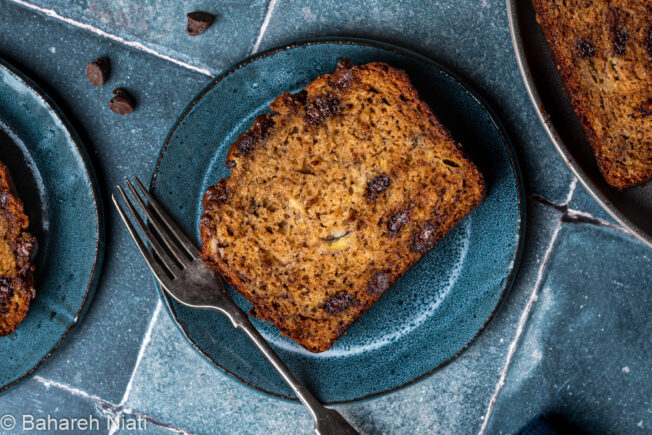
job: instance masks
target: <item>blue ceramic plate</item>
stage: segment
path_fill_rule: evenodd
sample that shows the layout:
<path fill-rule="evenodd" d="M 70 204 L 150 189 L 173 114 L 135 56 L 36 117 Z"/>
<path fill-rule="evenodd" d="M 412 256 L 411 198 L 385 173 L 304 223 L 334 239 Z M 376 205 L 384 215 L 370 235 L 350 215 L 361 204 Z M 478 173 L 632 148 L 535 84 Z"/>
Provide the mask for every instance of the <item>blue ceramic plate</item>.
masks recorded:
<path fill-rule="evenodd" d="M 34 84 L 6 63 L 0 60 L 0 160 L 7 164 L 30 221 L 30 232 L 37 238 L 38 248 L 35 260 L 35 286 L 37 294 L 25 319 L 14 334 L 0 338 L 0 393 L 6 391 L 35 372 L 53 354 L 82 316 L 92 296 L 98 276 L 103 250 L 103 230 L 100 200 L 95 179 L 87 157 L 76 135 L 53 102 Z"/>
<path fill-rule="evenodd" d="M 422 378 L 453 359 L 476 337 L 492 316 L 511 285 L 519 259 L 524 219 L 522 183 L 514 154 L 503 131 L 483 102 L 454 76 L 427 58 L 393 46 L 360 40 L 334 40 L 304 43 L 269 51 L 242 62 L 211 82 L 187 107 L 171 131 L 163 147 L 152 181 L 153 191 L 199 244 L 198 222 L 202 212 L 201 200 L 206 189 L 229 173 L 224 165 L 227 149 L 237 136 L 249 127 L 256 116 L 267 111 L 271 101 L 283 91 L 298 91 L 317 76 L 334 71 L 339 58 L 349 57 L 354 64 L 382 61 L 406 71 L 425 100 L 484 173 L 488 183 L 488 196 L 483 203 L 401 279 L 327 352 L 312 355 L 281 335 L 274 327 L 254 319 L 254 323 L 294 372 L 324 403 L 341 403 L 363 399 L 397 389 Z M 248 385 L 275 396 L 295 400 L 281 379 L 241 332 L 234 330 L 228 321 L 216 313 L 185 308 L 163 295 L 169 311 L 193 346 L 219 368 Z M 230 288 L 233 299 L 247 311 L 251 306 Z"/>

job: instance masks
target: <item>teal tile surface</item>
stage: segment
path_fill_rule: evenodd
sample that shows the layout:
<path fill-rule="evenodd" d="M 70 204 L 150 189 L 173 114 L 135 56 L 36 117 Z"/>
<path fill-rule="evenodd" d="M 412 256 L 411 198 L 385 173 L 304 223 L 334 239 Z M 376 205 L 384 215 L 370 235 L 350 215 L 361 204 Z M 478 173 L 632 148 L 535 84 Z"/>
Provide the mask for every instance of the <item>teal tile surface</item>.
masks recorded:
<path fill-rule="evenodd" d="M 514 287 L 503 307 L 478 339 L 452 363 L 416 384 L 385 396 L 355 404 L 336 407 L 364 433 L 470 433 L 478 431 L 496 383 L 521 312 L 528 298 L 549 240 L 559 222 L 560 212 L 532 201 L 528 210 L 528 227 L 535 229 L 526 234 L 527 241 L 520 272 Z M 133 387 L 126 406 L 133 410 L 195 433 L 210 433 L 216 430 L 220 433 L 310 433 L 311 421 L 303 407 L 264 396 L 234 381 L 214 369 L 185 342 L 164 310 L 155 325 L 150 343 L 134 376 Z M 160 400 L 159 397 L 175 397 L 175 400 Z"/>
<path fill-rule="evenodd" d="M 599 205 L 582 185 L 579 181 L 569 204 L 570 209 L 579 211 L 589 215 L 588 217 L 597 219 L 618 227 L 622 228 L 613 217 Z"/>
<path fill-rule="evenodd" d="M 579 433 L 649 433 L 652 428 L 652 415 L 649 401 L 652 394 L 652 373 L 650 369 L 652 317 L 649 310 L 652 305 L 652 253 L 649 248 L 627 236 L 602 227 L 569 225 L 563 227 L 551 258 L 547 274 L 520 345 L 507 375 L 505 386 L 498 399 L 487 433 L 514 434 L 531 419 L 541 413 L 562 422 Z"/>
<path fill-rule="evenodd" d="M 106 434 L 108 425 L 107 418 L 114 418 L 114 414 L 101 403 L 71 393 L 56 387 L 46 385 L 34 379 L 29 379 L 20 386 L 21 395 L 17 396 L 11 393 L 0 396 L 0 433 L 5 434 L 36 433 L 56 433 L 79 434 L 88 433 L 83 426 L 75 425 L 70 421 L 74 418 L 87 420 L 89 428 L 93 428 L 94 433 Z M 70 430 L 62 430 L 67 424 Z M 48 415 L 51 419 L 48 424 Z"/>
<path fill-rule="evenodd" d="M 58 102 L 81 135 L 97 171 L 105 204 L 113 187 L 127 174 L 148 179 L 165 135 L 186 103 L 207 83 L 208 77 L 162 59 L 161 55 L 216 73 L 250 54 L 262 34 L 260 50 L 318 36 L 342 35 L 375 38 L 416 50 L 452 69 L 482 94 L 503 120 L 517 150 L 529 193 L 526 244 L 517 280 L 503 307 L 476 342 L 454 362 L 423 381 L 393 394 L 338 408 L 364 433 L 478 433 L 532 291 L 539 292 L 518 345 L 485 433 L 514 433 L 541 412 L 568 422 L 581 433 L 650 433 L 652 382 L 649 370 L 652 273 L 651 250 L 617 229 L 584 221 L 568 222 L 565 205 L 573 177 L 548 140 L 529 103 L 513 56 L 503 1 L 374 1 L 326 2 L 281 0 L 177 3 L 170 0 L 76 0 L 64 3 L 53 0 L 28 0 L 41 8 L 54 9 L 57 14 L 156 51 L 159 58 L 8 1 L 0 2 L 0 54 L 38 82 Z M 192 351 L 162 310 L 136 368 L 136 362 L 158 300 L 151 278 L 112 209 L 107 207 L 107 253 L 98 291 L 84 322 L 38 375 L 61 384 L 47 386 L 32 378 L 0 398 L 0 413 L 46 413 L 63 416 L 125 412 L 127 416 L 145 415 L 148 419 L 147 433 L 310 433 L 311 422 L 302 407 L 263 396 L 225 377 Z M 188 38 L 183 31 L 185 9 L 205 9 L 219 15 L 215 25 L 199 38 Z M 82 75 L 86 63 L 103 54 L 112 58 L 113 72 L 104 88 L 93 88 Z M 106 110 L 112 88 L 126 86 L 138 100 L 136 112 L 121 118 Z M 578 184 L 567 207 L 614 224 Z M 260 29 L 273 2 L 265 33 Z"/>
<path fill-rule="evenodd" d="M 264 19 L 267 9 L 268 0 L 227 1 L 217 2 L 205 1 L 181 2 L 173 0 L 76 0 L 64 2 L 56 0 L 30 0 L 31 4 L 56 13 L 68 19 L 91 26 L 97 30 L 106 32 L 131 42 L 137 42 L 163 55 L 168 56 L 198 68 L 204 69 L 214 73 L 224 69 L 250 54 L 256 42 L 260 27 Z M 186 13 L 197 10 L 209 12 L 216 17 L 212 26 L 201 35 L 193 38 L 185 33 Z"/>
<path fill-rule="evenodd" d="M 217 73 L 247 56 L 257 47 L 261 50 L 316 37 L 333 36 L 347 36 L 364 37 L 397 44 L 427 55 L 462 76 L 480 91 L 502 118 L 515 143 L 529 189 L 560 203 L 573 176 L 550 142 L 531 107 L 514 58 L 508 29 L 504 2 L 498 0 L 471 2 L 412 0 L 392 2 L 377 0 L 334 2 L 281 0 L 275 1 L 268 24 L 258 47 L 259 30 L 269 6 L 267 1 L 204 3 L 200 2 L 187 6 L 171 0 L 80 0 L 64 5 L 55 0 L 35 0 L 36 5 L 56 11 L 60 14 L 125 38 L 138 40 L 162 53 L 191 64 Z M 217 22 L 205 33 L 196 38 L 188 37 L 183 31 L 185 9 L 203 9 L 218 15 Z"/>
<path fill-rule="evenodd" d="M 96 294 L 84 320 L 73 335 L 41 371 L 41 375 L 118 403 L 121 399 L 135 361 L 145 329 L 158 298 L 149 273 L 110 203 L 110 191 L 128 175 L 137 175 L 148 181 L 160 146 L 170 126 L 191 96 L 200 90 L 207 80 L 205 76 L 179 68 L 163 60 L 128 49 L 33 12 L 8 2 L 0 2 L 0 56 L 10 62 L 39 84 L 61 107 L 79 133 L 95 167 L 106 212 L 106 254 Z M 88 83 L 84 74 L 85 65 L 99 56 L 111 57 L 113 70 L 107 85 L 97 89 Z M 133 115 L 122 117 L 107 110 L 112 88 L 125 87 L 132 92 L 138 104 Z M 15 398 L 20 395 L 20 391 L 7 393 Z"/>

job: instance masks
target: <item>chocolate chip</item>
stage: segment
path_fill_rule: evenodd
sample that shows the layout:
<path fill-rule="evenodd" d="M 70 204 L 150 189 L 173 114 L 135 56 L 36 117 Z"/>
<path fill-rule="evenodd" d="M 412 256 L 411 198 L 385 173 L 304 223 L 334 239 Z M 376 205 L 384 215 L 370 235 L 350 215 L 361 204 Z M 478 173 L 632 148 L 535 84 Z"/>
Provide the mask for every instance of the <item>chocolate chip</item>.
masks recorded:
<path fill-rule="evenodd" d="M 409 221 L 410 217 L 410 212 L 407 210 L 401 210 L 391 216 L 389 220 L 387 225 L 390 235 L 391 236 L 395 236 L 402 227 L 406 225 Z"/>
<path fill-rule="evenodd" d="M 186 31 L 188 35 L 193 36 L 197 36 L 201 34 L 211 26 L 214 21 L 215 17 L 211 14 L 201 11 L 196 11 L 187 14 L 187 22 Z"/>
<path fill-rule="evenodd" d="M 626 20 L 622 17 L 618 8 L 616 7 L 611 7 L 608 11 L 607 20 L 613 36 L 612 41 L 615 55 L 622 55 L 624 54 L 629 35 L 628 31 L 623 28 Z"/>
<path fill-rule="evenodd" d="M 328 117 L 336 115 L 340 110 L 340 101 L 337 97 L 330 95 L 318 97 L 306 103 L 306 123 L 314 125 L 318 124 Z"/>
<path fill-rule="evenodd" d="M 208 188 L 204 196 L 203 200 L 203 204 L 204 210 L 210 209 L 213 204 L 221 204 L 227 201 L 228 197 L 228 190 L 225 185 L 225 180 L 221 180 L 217 184 Z"/>
<path fill-rule="evenodd" d="M 371 279 L 367 290 L 368 294 L 372 295 L 376 295 L 384 293 L 389 287 L 389 275 L 384 272 L 378 272 L 373 275 Z"/>
<path fill-rule="evenodd" d="M 366 197 L 370 200 L 374 200 L 383 192 L 390 186 L 391 182 L 390 178 L 386 175 L 380 175 L 375 177 L 372 181 L 368 183 Z"/>
<path fill-rule="evenodd" d="M 426 223 L 419 231 L 415 233 L 412 244 L 411 249 L 414 252 L 420 253 L 424 253 L 430 250 L 435 245 L 436 239 L 436 233 L 435 235 L 436 228 L 430 223 Z"/>
<path fill-rule="evenodd" d="M 213 187 L 214 191 L 214 199 L 219 202 L 225 202 L 228 198 L 228 191 L 224 183 L 220 181 L 217 185 Z"/>
<path fill-rule="evenodd" d="M 253 151 L 256 143 L 262 138 L 268 135 L 269 129 L 275 125 L 275 123 L 270 115 L 261 115 L 256 118 L 250 131 L 246 132 L 239 136 L 235 143 L 235 146 L 239 153 L 239 155 L 246 155 Z"/>
<path fill-rule="evenodd" d="M 641 114 L 642 118 L 648 116 L 652 114 L 652 98 L 648 98 L 647 100 L 643 102 L 638 106 L 636 108 Z"/>
<path fill-rule="evenodd" d="M 629 36 L 628 32 L 624 28 L 619 30 L 615 30 L 614 33 L 613 44 L 614 52 L 618 55 L 623 55 L 625 51 L 626 46 Z"/>
<path fill-rule="evenodd" d="M 3 314 L 9 311 L 8 304 L 12 294 L 9 281 L 5 278 L 0 278 L 0 314 Z"/>
<path fill-rule="evenodd" d="M 646 49 L 648 54 L 648 56 L 652 58 L 652 25 L 647 27 L 647 34 L 645 40 Z"/>
<path fill-rule="evenodd" d="M 255 136 L 250 132 L 245 132 L 237 139 L 235 144 L 236 148 L 239 152 L 240 155 L 246 155 L 252 151 L 254 147 L 256 140 Z"/>
<path fill-rule="evenodd" d="M 339 63 L 337 68 L 334 73 L 330 75 L 329 81 L 329 85 L 336 88 L 341 91 L 344 91 L 350 87 L 352 83 L 353 79 L 353 72 L 351 68 L 351 61 L 347 58 L 343 58 Z"/>
<path fill-rule="evenodd" d="M 115 90 L 111 93 L 116 96 L 109 102 L 109 108 L 115 113 L 121 115 L 126 115 L 132 113 L 134 110 L 135 104 L 134 100 L 130 94 L 125 90 L 120 88 Z"/>
<path fill-rule="evenodd" d="M 344 311 L 351 306 L 359 304 L 358 300 L 353 296 L 349 294 L 345 293 L 341 293 L 333 296 L 329 298 L 327 302 L 324 304 L 323 309 L 329 314 L 336 314 Z"/>
<path fill-rule="evenodd" d="M 94 62 L 88 64 L 85 70 L 86 76 L 89 82 L 93 85 L 98 87 L 104 85 L 106 82 L 110 72 L 110 63 L 109 59 L 105 57 L 97 58 Z"/>
<path fill-rule="evenodd" d="M 270 115 L 259 115 L 255 120 L 252 129 L 253 134 L 259 138 L 264 138 L 268 133 L 270 128 L 274 126 L 275 122 L 273 120 Z"/>
<path fill-rule="evenodd" d="M 587 59 L 594 56 L 596 53 L 592 43 L 585 39 L 577 41 L 576 45 L 578 52 L 579 56 L 584 59 Z"/>
<path fill-rule="evenodd" d="M 16 243 L 16 253 L 21 257 L 25 259 L 29 258 L 33 252 L 34 246 L 34 239 L 30 237 L 23 237 Z"/>
<path fill-rule="evenodd" d="M 305 107 L 307 98 L 307 93 L 305 90 L 297 93 L 293 94 L 287 92 L 283 92 L 280 98 L 281 98 L 282 104 L 286 107 L 292 112 L 297 112 L 301 109 Z"/>
<path fill-rule="evenodd" d="M 442 162 L 443 163 L 448 166 L 455 168 L 459 167 L 460 166 L 457 162 L 447 159 L 443 159 Z"/>

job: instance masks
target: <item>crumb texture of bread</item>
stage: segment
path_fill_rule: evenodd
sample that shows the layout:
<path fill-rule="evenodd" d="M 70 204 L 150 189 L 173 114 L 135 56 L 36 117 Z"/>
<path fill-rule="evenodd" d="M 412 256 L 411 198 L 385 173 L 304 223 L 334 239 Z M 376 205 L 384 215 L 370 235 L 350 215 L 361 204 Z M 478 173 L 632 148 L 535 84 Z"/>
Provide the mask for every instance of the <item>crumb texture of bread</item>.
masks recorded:
<path fill-rule="evenodd" d="M 34 248 L 34 238 L 26 231 L 29 224 L 28 219 L 23 210 L 23 205 L 13 189 L 7 168 L 0 162 L 0 336 L 5 336 L 13 333 L 25 317 L 28 311 L 30 303 L 36 294 L 33 285 L 33 267 L 31 263 L 31 258 Z"/>
<path fill-rule="evenodd" d="M 318 77 L 299 94 L 284 93 L 270 104 L 271 114 L 258 116 L 250 130 L 241 135 L 229 150 L 226 163 L 231 175 L 209 188 L 203 199 L 204 213 L 200 222 L 203 260 L 218 270 L 227 281 L 253 304 L 252 314 L 277 326 L 281 332 L 312 352 L 326 351 L 384 292 L 464 217 L 483 200 L 485 189 L 483 177 L 417 94 L 406 73 L 379 62 L 355 67 L 344 59 L 333 73 Z"/>
<path fill-rule="evenodd" d="M 622 189 L 652 180 L 652 2 L 645 0 L 532 0 L 538 21 L 549 46 L 565 87 L 595 155 L 600 170 L 607 182 L 613 186 Z"/>

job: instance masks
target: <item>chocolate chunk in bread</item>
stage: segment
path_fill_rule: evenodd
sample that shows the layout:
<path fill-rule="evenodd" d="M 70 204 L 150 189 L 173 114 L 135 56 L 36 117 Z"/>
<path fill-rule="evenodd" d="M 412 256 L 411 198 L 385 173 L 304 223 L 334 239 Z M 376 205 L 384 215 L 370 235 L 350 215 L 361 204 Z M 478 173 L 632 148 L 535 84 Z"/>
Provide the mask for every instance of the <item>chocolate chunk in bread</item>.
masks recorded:
<path fill-rule="evenodd" d="M 283 94 L 271 104 L 272 114 L 259 116 L 250 130 L 242 134 L 228 151 L 227 164 L 232 173 L 206 192 L 201 226 L 203 260 L 221 273 L 230 284 L 253 304 L 253 314 L 276 325 L 282 333 L 314 353 L 326 350 L 411 267 L 482 200 L 485 189 L 483 177 L 417 94 L 406 73 L 379 62 L 355 67 L 342 61 L 335 72 L 313 80 L 302 94 Z"/>
<path fill-rule="evenodd" d="M 5 336 L 13 333 L 25 317 L 28 311 L 31 300 L 36 296 L 33 284 L 33 266 L 31 260 L 35 242 L 34 238 L 26 231 L 29 224 L 27 216 L 23 213 L 23 205 L 12 187 L 8 171 L 4 165 L 0 162 L 0 336 Z"/>
<path fill-rule="evenodd" d="M 652 177 L 652 68 L 652 3 L 648 0 L 583 1 L 563 1 L 533 0 L 537 20 L 540 24 L 562 78 L 563 84 L 595 155 L 599 169 L 608 183 L 620 189 L 626 188 L 649 181 Z"/>

